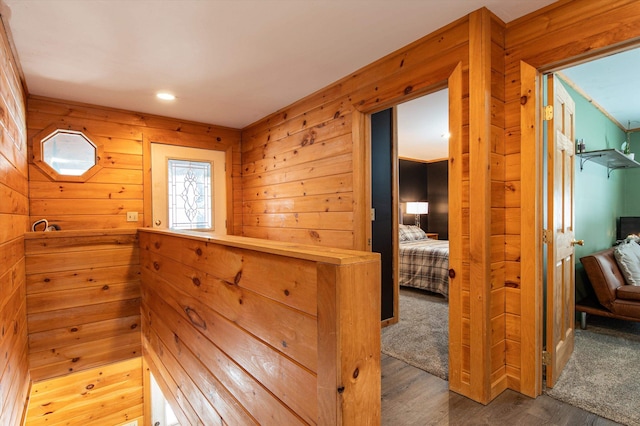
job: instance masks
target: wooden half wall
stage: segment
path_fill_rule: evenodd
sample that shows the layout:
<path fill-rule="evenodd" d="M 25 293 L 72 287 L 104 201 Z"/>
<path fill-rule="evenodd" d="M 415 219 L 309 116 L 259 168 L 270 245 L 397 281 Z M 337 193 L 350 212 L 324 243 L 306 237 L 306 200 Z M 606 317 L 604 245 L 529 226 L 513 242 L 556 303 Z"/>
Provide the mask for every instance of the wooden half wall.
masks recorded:
<path fill-rule="evenodd" d="M 351 424 L 380 425 L 381 384 L 380 369 L 380 262 L 378 254 L 291 244 L 240 237 L 218 237 L 208 233 L 145 230 L 139 232 L 142 273 L 142 311 L 144 360 L 182 424 L 276 424 L 280 425 L 311 424 L 332 425 Z"/>
<path fill-rule="evenodd" d="M 29 364 L 32 380 L 39 381 L 141 356 L 140 297 L 140 273 L 137 230 L 100 230 L 45 232 L 30 232 L 25 235 L 26 259 L 26 292 L 29 350 Z"/>
<path fill-rule="evenodd" d="M 3 23 L 0 22 L 0 195 L 0 425 L 18 425 L 21 421 L 29 384 L 29 375 L 27 359 L 27 327 L 26 323 L 24 233 L 28 228 L 28 183 L 26 129 L 25 118 L 26 114 L 25 95 L 20 77 L 20 68 L 14 59 Z"/>

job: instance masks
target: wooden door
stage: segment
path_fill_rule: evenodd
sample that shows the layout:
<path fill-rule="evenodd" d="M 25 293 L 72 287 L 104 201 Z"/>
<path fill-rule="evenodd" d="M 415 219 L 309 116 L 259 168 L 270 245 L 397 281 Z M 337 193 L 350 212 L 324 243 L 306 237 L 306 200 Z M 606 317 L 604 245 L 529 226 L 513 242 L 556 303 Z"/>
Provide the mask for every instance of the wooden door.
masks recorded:
<path fill-rule="evenodd" d="M 547 244 L 546 345 L 547 356 L 545 361 L 546 369 L 546 386 L 553 387 L 574 349 L 575 318 L 574 201 L 574 150 L 575 104 L 565 89 L 553 75 L 547 76 L 548 101 L 553 100 L 553 108 L 552 117 L 547 117 L 548 162 L 547 228 L 545 235 Z"/>
<path fill-rule="evenodd" d="M 226 153 L 222 151 L 211 150 L 189 147 L 152 143 L 151 148 L 152 193 L 153 228 L 165 228 L 170 227 L 169 213 L 168 160 L 174 159 L 198 162 L 205 162 L 211 164 L 211 175 L 208 184 L 211 195 L 211 206 L 209 214 L 211 214 L 211 226 L 208 230 L 214 231 L 218 234 L 226 234 L 227 205 L 226 186 Z M 174 188 L 180 192 L 185 188 Z"/>

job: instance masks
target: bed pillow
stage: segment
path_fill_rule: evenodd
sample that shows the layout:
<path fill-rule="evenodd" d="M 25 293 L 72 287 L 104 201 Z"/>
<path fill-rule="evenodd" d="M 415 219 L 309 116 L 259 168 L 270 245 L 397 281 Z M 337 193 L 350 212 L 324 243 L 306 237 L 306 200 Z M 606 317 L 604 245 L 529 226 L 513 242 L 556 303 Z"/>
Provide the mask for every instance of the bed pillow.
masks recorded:
<path fill-rule="evenodd" d="M 640 245 L 631 241 L 620 243 L 614 250 L 614 256 L 625 280 L 627 284 L 638 286 L 640 285 Z"/>
<path fill-rule="evenodd" d="M 401 224 L 399 228 L 399 238 L 401 242 L 423 240 L 428 238 L 425 232 L 420 228 L 416 226 L 412 225 L 403 225 Z M 640 244 L 638 247 L 640 248 Z"/>

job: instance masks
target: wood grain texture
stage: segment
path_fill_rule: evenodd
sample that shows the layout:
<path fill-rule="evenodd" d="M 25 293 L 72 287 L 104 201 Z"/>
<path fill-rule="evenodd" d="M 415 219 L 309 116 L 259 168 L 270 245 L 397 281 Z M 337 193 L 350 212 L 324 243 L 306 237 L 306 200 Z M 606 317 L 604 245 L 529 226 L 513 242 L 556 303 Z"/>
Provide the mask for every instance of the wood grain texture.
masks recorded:
<path fill-rule="evenodd" d="M 367 216 L 369 212 L 366 195 L 369 190 L 368 167 L 368 144 L 366 126 L 367 114 L 445 86 L 451 72 L 459 62 L 468 63 L 468 21 L 464 18 L 404 48 L 273 114 L 242 130 L 243 235 L 274 240 L 357 249 L 368 249 Z M 347 212 L 352 214 L 351 222 L 335 222 L 333 212 Z M 313 220 L 291 220 L 304 213 L 314 213 Z M 289 213 L 287 219 L 270 216 L 275 213 Z"/>
<path fill-rule="evenodd" d="M 490 235 L 491 219 L 491 187 L 489 163 L 491 150 L 490 137 L 490 115 L 488 110 L 490 93 L 487 89 L 490 85 L 491 74 L 490 35 L 491 18 L 488 11 L 481 10 L 470 15 L 470 50 L 474 52 L 470 57 L 469 73 L 470 135 L 470 209 L 473 213 L 473 220 L 470 224 L 470 249 L 473 255 L 470 259 L 470 274 L 475 278 L 470 289 L 470 322 L 471 380 L 470 387 L 472 399 L 485 403 L 491 399 L 489 375 L 491 371 L 490 336 L 488 332 L 490 321 L 489 311 L 490 295 L 490 264 L 492 256 L 492 247 Z"/>
<path fill-rule="evenodd" d="M 320 251 L 315 247 L 239 238 L 198 236 L 177 232 L 140 230 L 144 351 L 145 359 L 163 378 L 176 410 L 183 410 L 182 417 L 213 425 L 212 408 L 224 424 L 335 424 L 338 420 L 350 424 L 357 419 L 365 424 L 380 424 L 379 255 L 343 250 Z"/>
<path fill-rule="evenodd" d="M 30 400 L 25 423 L 31 425 L 60 425 L 77 424 L 90 425 L 121 424 L 138 419 L 141 423 L 143 412 L 143 378 L 141 356 L 131 359 L 57 378 L 37 382 L 32 386 L 29 398 Z"/>
<path fill-rule="evenodd" d="M 140 328 L 140 275 L 137 234 L 135 230 L 106 230 L 102 231 L 65 231 L 45 233 L 27 233 L 25 244 L 26 302 L 29 327 L 29 361 L 33 380 L 43 380 L 77 371 L 100 366 L 141 355 Z"/>
<path fill-rule="evenodd" d="M 507 370 L 511 387 L 529 396 L 539 395 L 542 391 L 541 367 L 542 339 L 542 283 L 540 251 L 542 227 L 541 222 L 541 156 L 538 81 L 541 71 L 557 70 L 562 67 L 636 46 L 640 31 L 640 5 L 637 1 L 574 0 L 558 2 L 508 24 L 505 35 L 505 147 L 509 164 L 509 187 L 515 191 L 507 196 L 510 207 L 520 209 L 519 228 L 515 221 L 508 227 L 510 236 L 519 236 L 519 239 L 509 238 L 510 252 L 506 270 L 508 282 L 514 292 L 508 300 L 514 301 L 519 297 L 519 303 L 511 302 L 509 308 L 513 314 L 507 341 Z M 522 156 L 521 160 L 513 155 Z"/>
<path fill-rule="evenodd" d="M 27 359 L 28 354 L 24 271 L 25 267 L 24 234 L 28 225 L 28 185 L 25 100 L 26 95 L 20 78 L 21 70 L 13 55 L 3 23 L 0 23 L 0 122 L 0 207 L 0 418 L 0 426 L 20 424 L 25 406 L 30 378 Z"/>
<path fill-rule="evenodd" d="M 69 270 L 33 272 L 25 279 L 24 233 L 31 221 L 47 216 L 62 223 L 65 229 L 96 227 L 121 229 L 148 224 L 148 191 L 145 140 L 231 150 L 232 166 L 232 232 L 241 235 L 246 218 L 245 235 L 297 243 L 366 249 L 366 154 L 364 122 L 368 113 L 440 87 L 458 65 L 461 88 L 454 99 L 462 112 L 460 122 L 454 123 L 452 134 L 458 133 L 459 151 L 452 165 L 459 197 L 454 199 L 461 216 L 449 220 L 460 225 L 451 237 L 457 278 L 453 280 L 452 310 L 463 319 L 453 321 L 451 387 L 467 396 L 477 373 L 470 371 L 476 349 L 471 342 L 471 296 L 476 286 L 504 285 L 505 291 L 486 293 L 486 327 L 499 326 L 481 352 L 488 370 L 481 373 L 493 385 L 492 395 L 504 386 L 504 375 L 508 386 L 533 397 L 540 393 L 539 264 L 534 250 L 539 243 L 539 229 L 531 227 L 538 204 L 536 166 L 536 119 L 531 110 L 536 88 L 523 78 L 521 60 L 544 70 L 629 47 L 640 35 L 640 5 L 632 0 L 565 0 L 507 25 L 506 30 L 492 24 L 487 35 L 470 29 L 468 16 L 247 127 L 242 133 L 242 148 L 238 130 L 32 96 L 27 111 L 19 71 L 2 30 L 0 72 L 0 110 L 3 122 L 0 138 L 0 284 L 0 303 L 3 326 L 14 332 L 0 336 L 3 357 L 0 366 L 0 424 L 16 423 L 21 416 L 27 381 L 27 295 L 42 308 L 49 283 L 63 293 L 89 287 L 116 286 L 139 278 L 139 265 L 131 265 L 132 273 L 122 272 L 126 265 L 85 268 L 79 263 Z M 105 147 L 105 167 L 81 188 L 66 183 L 56 186 L 29 164 L 27 152 L 28 138 L 52 123 L 67 126 L 86 126 Z M 28 323 L 34 344 L 42 344 L 46 330 L 69 341 L 68 330 L 84 320 L 119 329 L 122 318 L 134 317 L 141 300 L 131 292 L 131 299 L 105 301 L 98 312 L 92 305 L 58 305 L 58 309 L 28 314 Z M 488 158 L 482 180 L 491 181 L 483 234 L 470 232 L 478 227 L 475 216 L 478 159 L 469 137 L 478 133 L 468 120 L 479 108 L 469 94 L 478 69 L 469 60 L 470 33 L 490 41 L 490 66 L 481 85 L 491 94 L 480 117 L 486 129 Z M 253 288 L 242 289 L 308 315 L 318 315 L 316 308 L 306 302 L 307 290 L 283 293 L 292 286 L 260 288 L 258 280 Z M 85 366 L 97 361 L 87 340 L 100 333 L 103 325 L 83 326 L 76 350 L 90 357 Z M 479 280 L 470 270 L 478 236 L 491 246 Z M 132 208 L 142 212 L 139 223 L 126 224 L 122 213 Z M 105 261 L 123 248 L 114 246 L 115 253 L 92 243 L 89 252 L 106 251 L 97 257 Z M 28 241 L 40 258 L 29 266 L 44 265 L 52 258 Z M 59 245 L 63 258 L 76 247 Z M 114 336 L 105 336 L 99 347 L 113 343 Z M 496 303 L 504 297 L 504 312 L 501 316 Z M 504 37 L 504 56 L 496 47 Z M 119 356 L 133 349 L 125 344 Z M 85 301 L 96 300 L 93 296 L 83 296 Z"/>
<path fill-rule="evenodd" d="M 31 158 L 29 194 L 29 207 L 32 222 L 43 217 L 57 224 L 64 230 L 89 229 L 130 229 L 151 225 L 150 183 L 150 168 L 145 166 L 149 153 L 144 147 L 152 142 L 170 143 L 201 148 L 227 151 L 232 167 L 228 168 L 228 229 L 230 233 L 239 232 L 241 216 L 234 213 L 237 204 L 233 202 L 237 195 L 234 188 L 239 188 L 240 170 L 240 151 L 240 131 L 218 126 L 191 122 L 72 102 L 29 96 L 27 115 L 29 144 L 37 143 L 38 133 L 51 126 L 83 129 L 101 144 L 104 152 L 100 160 L 101 169 L 85 183 L 56 181 L 40 170 Z M 126 222 L 126 211 L 135 211 L 139 213 L 138 222 Z"/>

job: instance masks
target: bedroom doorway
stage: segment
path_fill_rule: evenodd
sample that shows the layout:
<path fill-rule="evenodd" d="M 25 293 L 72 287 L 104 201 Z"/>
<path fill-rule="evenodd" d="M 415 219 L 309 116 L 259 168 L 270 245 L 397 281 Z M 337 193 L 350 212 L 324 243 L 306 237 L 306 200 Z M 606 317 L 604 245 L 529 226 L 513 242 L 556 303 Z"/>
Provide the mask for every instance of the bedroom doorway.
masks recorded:
<path fill-rule="evenodd" d="M 382 351 L 444 379 L 448 378 L 448 268 L 448 187 L 449 133 L 448 88 L 442 88 L 435 92 L 413 99 L 372 115 L 372 205 L 376 215 L 372 219 L 373 251 L 388 249 L 382 255 L 384 276 L 386 258 L 387 278 L 383 280 L 383 321 L 387 318 L 382 333 Z M 414 213 L 412 203 L 421 203 L 419 213 Z"/>

